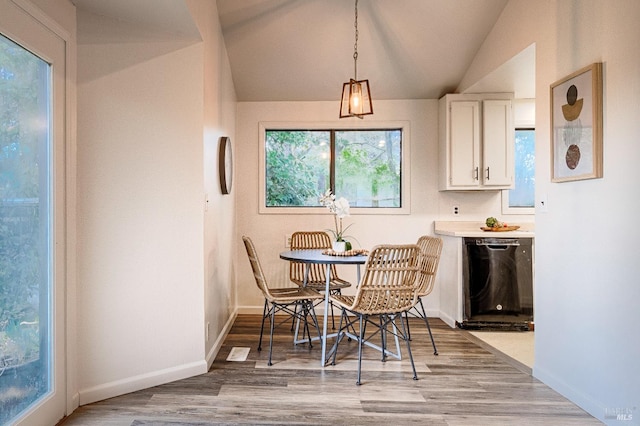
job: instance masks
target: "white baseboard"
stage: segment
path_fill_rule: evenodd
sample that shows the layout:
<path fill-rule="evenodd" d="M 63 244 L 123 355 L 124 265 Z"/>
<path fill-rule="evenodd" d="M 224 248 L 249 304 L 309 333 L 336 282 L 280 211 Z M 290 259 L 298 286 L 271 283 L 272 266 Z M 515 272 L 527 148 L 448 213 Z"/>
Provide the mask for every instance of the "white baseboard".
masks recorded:
<path fill-rule="evenodd" d="M 69 398 L 67 402 L 66 413 L 67 417 L 69 415 L 79 407 L 79 393 L 76 392 Z"/>
<path fill-rule="evenodd" d="M 208 370 L 206 360 L 202 360 L 191 363 L 177 366 L 136 376 L 126 378 L 79 391 L 79 405 L 84 405 L 140 390 L 182 379 L 206 373 Z"/>
<path fill-rule="evenodd" d="M 206 356 L 207 370 L 210 368 L 215 359 L 227 336 L 237 317 L 238 313 L 238 308 L 232 314 L 226 323 L 218 337 L 209 351 Z"/>
<path fill-rule="evenodd" d="M 577 388 L 570 385 L 560 378 L 535 364 L 534 363 L 533 376 L 584 410 L 597 419 L 607 424 L 613 424 L 615 420 L 605 419 L 606 409 L 600 402 L 595 400 Z M 623 421 L 617 423 L 626 423 Z"/>
<path fill-rule="evenodd" d="M 444 322 L 452 328 L 456 328 L 456 323 L 455 319 L 447 315 L 442 312 L 440 312 L 435 316 L 437 316 Z"/>
<path fill-rule="evenodd" d="M 259 306 L 238 306 L 236 312 L 238 314 L 253 314 L 262 315 L 263 313 L 263 305 Z"/>
<path fill-rule="evenodd" d="M 238 314 L 238 310 L 235 310 L 227 321 L 221 332 L 206 356 L 205 360 L 195 362 L 148 373 L 104 384 L 79 391 L 74 397 L 72 402 L 73 410 L 79 406 L 88 404 L 132 392 L 190 377 L 206 373 L 215 359 L 224 342 Z"/>

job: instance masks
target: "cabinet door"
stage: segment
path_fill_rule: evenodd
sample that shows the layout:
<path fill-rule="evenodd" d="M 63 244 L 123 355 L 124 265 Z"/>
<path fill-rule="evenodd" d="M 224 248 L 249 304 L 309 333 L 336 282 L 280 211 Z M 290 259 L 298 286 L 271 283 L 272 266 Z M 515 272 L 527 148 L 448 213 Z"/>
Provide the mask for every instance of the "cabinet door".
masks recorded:
<path fill-rule="evenodd" d="M 449 122 L 450 136 L 449 146 L 450 154 L 450 166 L 449 183 L 451 187 L 473 187 L 479 185 L 480 141 L 479 101 L 455 101 L 450 103 L 450 124 Z"/>
<path fill-rule="evenodd" d="M 497 187 L 507 188 L 513 185 L 514 166 L 513 161 L 513 130 L 511 114 L 511 100 L 485 100 L 483 103 L 483 149 L 482 184 L 487 187 Z"/>

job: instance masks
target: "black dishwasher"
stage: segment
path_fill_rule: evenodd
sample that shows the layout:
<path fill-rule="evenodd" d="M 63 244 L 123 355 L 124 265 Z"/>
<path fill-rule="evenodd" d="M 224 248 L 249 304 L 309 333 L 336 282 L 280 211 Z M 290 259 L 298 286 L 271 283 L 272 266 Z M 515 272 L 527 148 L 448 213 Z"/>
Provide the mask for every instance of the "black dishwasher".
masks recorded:
<path fill-rule="evenodd" d="M 464 237 L 463 252 L 464 313 L 464 322 L 458 326 L 467 329 L 529 330 L 533 321 L 533 293 L 532 238 L 476 238 Z"/>

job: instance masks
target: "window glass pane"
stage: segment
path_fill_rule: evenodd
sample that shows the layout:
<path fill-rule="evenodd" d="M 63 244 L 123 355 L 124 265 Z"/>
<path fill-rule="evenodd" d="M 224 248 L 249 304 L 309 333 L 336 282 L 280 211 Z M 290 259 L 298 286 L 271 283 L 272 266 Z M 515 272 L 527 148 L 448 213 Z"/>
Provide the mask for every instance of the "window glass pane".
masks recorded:
<path fill-rule="evenodd" d="M 347 198 L 352 207 L 401 207 L 400 185 L 401 167 L 401 137 L 402 133 L 400 129 L 387 129 L 385 130 L 370 130 L 362 131 L 358 130 L 336 131 L 336 150 L 335 191 L 336 195 Z"/>
<path fill-rule="evenodd" d="M 6 38 L 0 36 L 0 407 L 0 424 L 10 423 L 23 411 L 51 390 L 50 367 L 51 340 L 49 336 L 51 321 L 50 317 L 51 283 L 49 271 L 50 248 L 49 243 L 50 218 L 49 135 L 49 96 L 50 68 L 48 64 Z"/>
<path fill-rule="evenodd" d="M 524 207 L 531 208 L 535 206 L 535 130 L 531 129 L 516 129 L 515 136 L 515 187 L 509 191 L 509 207 Z"/>
<path fill-rule="evenodd" d="M 402 129 L 336 130 L 265 130 L 265 207 L 319 207 L 319 196 L 329 189 L 337 196 L 347 198 L 353 208 L 402 208 L 401 191 Z"/>
<path fill-rule="evenodd" d="M 324 193 L 329 186 L 330 154 L 330 131 L 293 130 L 267 130 L 265 136 L 266 170 L 266 207 L 299 206 L 319 206 L 319 195 Z"/>

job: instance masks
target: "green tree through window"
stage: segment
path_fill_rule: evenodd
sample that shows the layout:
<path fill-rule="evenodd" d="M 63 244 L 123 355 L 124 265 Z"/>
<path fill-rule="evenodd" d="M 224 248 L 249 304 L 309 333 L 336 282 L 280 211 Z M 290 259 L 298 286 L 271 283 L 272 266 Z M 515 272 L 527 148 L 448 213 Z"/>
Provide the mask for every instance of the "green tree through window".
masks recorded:
<path fill-rule="evenodd" d="M 397 208 L 401 207 L 401 161 L 402 129 L 332 130 L 265 130 L 265 163 L 266 207 L 315 207 L 320 205 L 317 197 L 330 188 L 336 195 L 347 197 L 352 207 L 374 208 L 378 207 Z"/>
<path fill-rule="evenodd" d="M 20 46 L 0 34 L 0 402 L 0 424 L 11 423 L 16 416 L 50 389 L 49 360 L 49 266 L 49 175 L 48 140 L 50 99 L 49 94 L 49 65 Z"/>
<path fill-rule="evenodd" d="M 306 130 L 267 130 L 265 139 L 266 161 L 266 192 L 267 206 L 272 207 L 295 206 L 318 206 L 318 194 L 324 193 L 329 182 L 330 142 L 330 133 L 326 131 Z"/>

